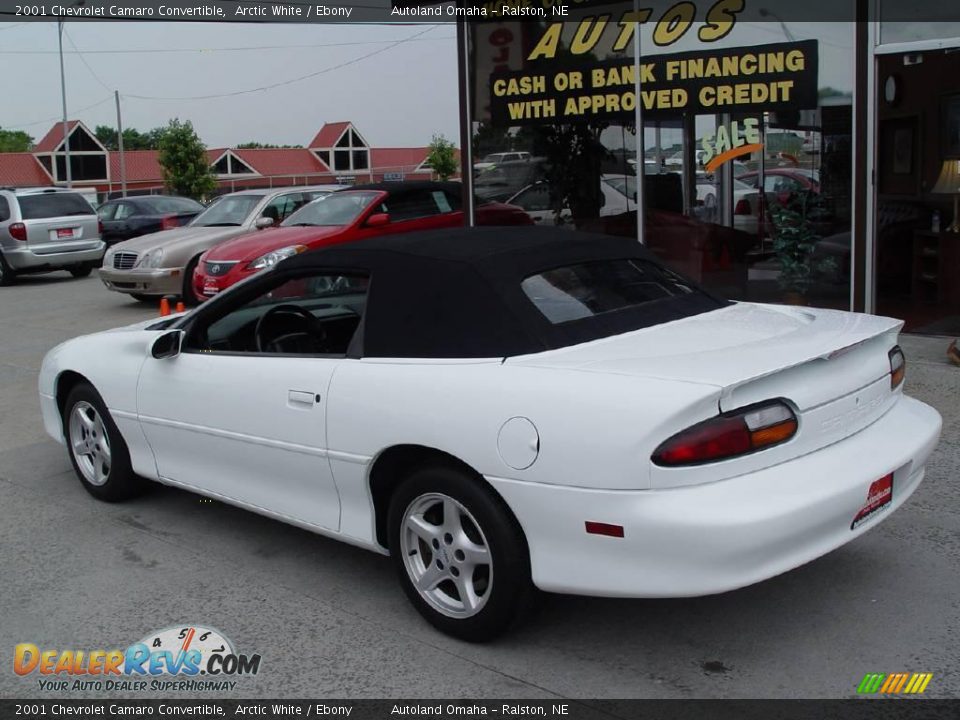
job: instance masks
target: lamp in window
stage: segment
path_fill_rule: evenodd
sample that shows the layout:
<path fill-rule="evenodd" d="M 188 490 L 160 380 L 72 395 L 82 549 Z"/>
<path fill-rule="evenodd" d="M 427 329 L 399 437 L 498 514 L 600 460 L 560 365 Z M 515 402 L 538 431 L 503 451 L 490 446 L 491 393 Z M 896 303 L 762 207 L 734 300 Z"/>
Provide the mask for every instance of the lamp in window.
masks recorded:
<path fill-rule="evenodd" d="M 938 180 L 931 192 L 935 194 L 942 194 L 953 195 L 954 203 L 952 223 L 945 231 L 956 233 L 960 232 L 960 160 L 953 159 L 944 161 Z"/>

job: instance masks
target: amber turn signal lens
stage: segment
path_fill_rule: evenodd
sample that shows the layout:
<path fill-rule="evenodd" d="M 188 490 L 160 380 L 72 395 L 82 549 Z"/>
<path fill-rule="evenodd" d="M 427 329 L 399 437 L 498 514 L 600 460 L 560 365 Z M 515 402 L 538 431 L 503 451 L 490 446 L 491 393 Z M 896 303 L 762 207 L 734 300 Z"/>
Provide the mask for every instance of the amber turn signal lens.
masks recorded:
<path fill-rule="evenodd" d="M 899 346 L 895 346 L 889 353 L 890 366 L 891 370 L 891 389 L 895 389 L 901 385 L 905 378 L 906 363 L 904 354 L 902 350 Z"/>

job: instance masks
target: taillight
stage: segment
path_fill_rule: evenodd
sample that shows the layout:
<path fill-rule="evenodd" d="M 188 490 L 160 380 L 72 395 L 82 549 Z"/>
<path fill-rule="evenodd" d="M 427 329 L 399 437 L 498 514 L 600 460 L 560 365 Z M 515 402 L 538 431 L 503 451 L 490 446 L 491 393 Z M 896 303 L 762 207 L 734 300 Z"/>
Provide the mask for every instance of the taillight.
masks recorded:
<path fill-rule="evenodd" d="M 786 441 L 794 436 L 798 427 L 798 421 L 791 408 L 781 401 L 774 401 L 716 417 L 693 426 L 675 435 L 660 445 L 651 458 L 656 465 L 671 467 L 719 461 L 765 449 Z"/>
<path fill-rule="evenodd" d="M 98 219 L 98 234 L 102 236 L 104 232 L 104 226 L 102 221 Z"/>
<path fill-rule="evenodd" d="M 905 377 L 906 363 L 904 354 L 900 346 L 896 346 L 888 352 L 890 364 L 891 389 L 895 389 L 901 385 Z"/>
<path fill-rule="evenodd" d="M 26 242 L 27 240 L 27 230 L 25 224 L 18 222 L 9 225 L 9 234 L 16 240 Z"/>
<path fill-rule="evenodd" d="M 735 206 L 734 215 L 752 215 L 752 210 L 749 201 L 745 199 L 740 199 Z"/>

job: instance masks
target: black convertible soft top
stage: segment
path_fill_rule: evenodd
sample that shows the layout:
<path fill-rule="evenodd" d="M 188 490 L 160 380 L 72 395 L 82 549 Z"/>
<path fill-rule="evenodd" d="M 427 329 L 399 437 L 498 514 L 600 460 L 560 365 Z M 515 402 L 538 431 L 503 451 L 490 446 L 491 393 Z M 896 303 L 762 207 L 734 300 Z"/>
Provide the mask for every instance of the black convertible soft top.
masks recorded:
<path fill-rule="evenodd" d="M 373 357 L 484 358 L 520 355 L 572 345 L 717 309 L 726 303 L 684 281 L 694 292 L 567 322 L 551 323 L 522 290 L 523 279 L 547 270 L 600 260 L 637 259 L 663 267 L 638 241 L 604 235 L 581 233 L 557 227 L 508 227 L 461 228 L 388 236 L 319 249 L 289 258 L 278 265 L 276 270 L 327 269 L 339 272 L 364 272 L 370 274 L 370 286 L 363 323 L 363 355 Z"/>

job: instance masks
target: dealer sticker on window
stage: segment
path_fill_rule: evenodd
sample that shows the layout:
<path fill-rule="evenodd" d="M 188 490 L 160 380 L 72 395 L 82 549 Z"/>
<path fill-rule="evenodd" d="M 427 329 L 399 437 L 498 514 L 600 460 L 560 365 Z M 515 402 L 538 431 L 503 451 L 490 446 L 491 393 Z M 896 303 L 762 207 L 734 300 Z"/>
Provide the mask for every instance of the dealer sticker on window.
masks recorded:
<path fill-rule="evenodd" d="M 892 501 L 893 472 L 870 484 L 866 503 L 858 512 L 851 523 L 851 530 L 855 529 L 883 510 L 889 507 Z"/>

